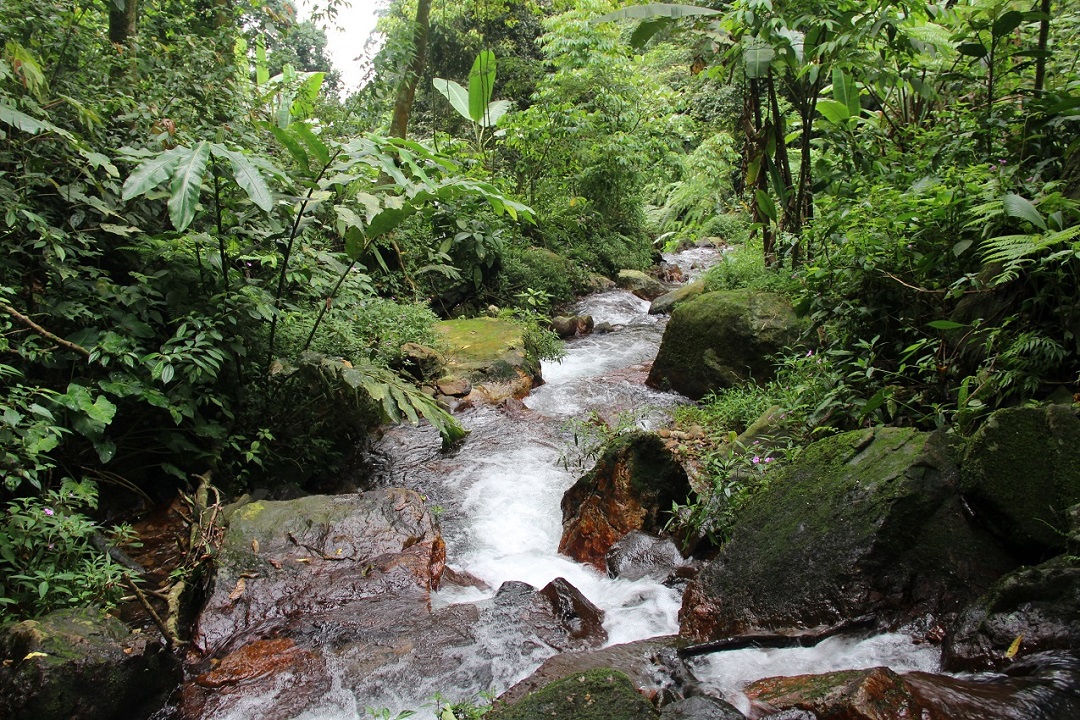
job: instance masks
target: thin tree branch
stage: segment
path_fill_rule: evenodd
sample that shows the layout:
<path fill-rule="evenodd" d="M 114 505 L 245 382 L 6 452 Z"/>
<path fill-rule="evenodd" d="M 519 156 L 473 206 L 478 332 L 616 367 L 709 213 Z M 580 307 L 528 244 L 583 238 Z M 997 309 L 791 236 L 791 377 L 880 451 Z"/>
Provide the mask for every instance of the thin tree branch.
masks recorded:
<path fill-rule="evenodd" d="M 52 341 L 65 348 L 81 354 L 87 358 L 91 358 L 91 352 L 85 348 L 72 342 L 66 340 L 45 329 L 26 316 L 16 310 L 9 305 L 0 303 L 0 310 L 2 310 L 19 322 L 32 330 L 38 334 Z"/>

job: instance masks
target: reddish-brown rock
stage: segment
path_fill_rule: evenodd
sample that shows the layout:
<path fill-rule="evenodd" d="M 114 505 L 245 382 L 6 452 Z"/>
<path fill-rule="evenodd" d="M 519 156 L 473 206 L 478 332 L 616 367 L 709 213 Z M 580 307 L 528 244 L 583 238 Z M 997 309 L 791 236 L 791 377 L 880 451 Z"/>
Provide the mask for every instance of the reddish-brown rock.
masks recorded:
<path fill-rule="evenodd" d="M 665 447 L 662 439 L 651 433 L 632 433 L 618 438 L 608 446 L 594 468 L 565 493 L 562 500 L 563 532 L 559 552 L 606 572 L 606 554 L 616 542 L 632 531 L 659 532 L 665 524 L 673 502 L 685 503 L 691 489 L 686 473 Z"/>
<path fill-rule="evenodd" d="M 754 704 L 753 717 L 761 717 L 770 713 L 795 708 L 813 712 L 820 718 L 832 720 L 921 720 L 923 708 L 901 676 L 886 668 L 879 667 L 867 670 L 840 671 L 817 675 L 767 678 L 751 684 L 744 691 Z"/>

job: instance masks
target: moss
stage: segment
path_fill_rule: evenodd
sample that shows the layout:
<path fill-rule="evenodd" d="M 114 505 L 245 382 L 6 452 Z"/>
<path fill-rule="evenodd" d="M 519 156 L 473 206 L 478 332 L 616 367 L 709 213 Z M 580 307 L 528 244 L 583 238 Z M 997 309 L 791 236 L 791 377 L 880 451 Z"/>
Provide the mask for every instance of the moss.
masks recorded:
<path fill-rule="evenodd" d="M 1030 560 L 1035 560 L 1064 550 L 1069 526 L 1065 511 L 1080 500 L 1080 420 L 1074 407 L 1061 404 L 1036 408 L 1013 408 L 997 411 L 968 443 L 961 474 L 961 487 L 971 505 L 991 530 Z"/>
<path fill-rule="evenodd" d="M 768 293 L 741 291 L 718 291 L 705 293 L 676 307 L 666 328 L 660 349 L 649 376 L 649 384 L 674 389 L 696 399 L 712 391 L 770 379 L 774 374 L 773 355 L 798 342 L 803 327 L 785 296 Z"/>
<path fill-rule="evenodd" d="M 560 720 L 646 720 L 660 717 L 658 712 L 635 688 L 629 678 L 622 672 L 608 668 L 600 668 L 568 676 L 549 684 L 510 706 L 497 707 L 486 716 L 489 720 L 535 720 L 556 718 Z"/>
<path fill-rule="evenodd" d="M 512 380 L 519 377 L 519 371 L 533 377 L 539 376 L 539 362 L 528 354 L 525 344 L 523 327 L 514 321 L 500 318 L 481 317 L 477 318 L 445 321 L 438 324 L 435 329 L 449 348 L 448 359 L 451 374 L 469 379 L 474 382 L 488 380 Z"/>

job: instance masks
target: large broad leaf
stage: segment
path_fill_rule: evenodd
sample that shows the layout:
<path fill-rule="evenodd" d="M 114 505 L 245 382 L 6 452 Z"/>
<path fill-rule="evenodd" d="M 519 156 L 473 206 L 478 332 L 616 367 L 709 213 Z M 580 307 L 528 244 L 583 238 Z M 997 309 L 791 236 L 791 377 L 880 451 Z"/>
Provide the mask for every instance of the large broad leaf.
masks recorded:
<path fill-rule="evenodd" d="M 435 89 L 443 95 L 460 115 L 467 119 L 471 119 L 469 111 L 469 98 L 468 91 L 459 84 L 453 81 L 440 78 L 433 78 L 433 84 Z"/>
<path fill-rule="evenodd" d="M 1047 228 L 1044 218 L 1037 208 L 1028 200 L 1014 193 L 1009 193 L 1004 197 L 1003 202 L 1004 211 L 1008 216 L 1025 220 L 1045 231 Z"/>
<path fill-rule="evenodd" d="M 496 71 L 496 62 L 494 53 L 486 49 L 477 55 L 470 72 L 468 96 L 469 104 L 469 116 L 473 121 L 478 123 L 483 120 L 492 98 Z"/>
<path fill-rule="evenodd" d="M 173 172 L 170 184 L 170 197 L 168 204 L 170 219 L 178 231 L 184 230 L 193 219 L 201 191 L 202 181 L 205 174 L 210 154 L 210 144 L 202 140 L 184 157 L 179 160 Z"/>
<path fill-rule="evenodd" d="M 261 86 L 266 85 L 270 78 L 266 53 L 265 38 L 260 34 L 256 40 L 256 61 L 255 65 L 256 71 L 256 85 Z"/>
<path fill-rule="evenodd" d="M 298 139 L 309 149 L 311 154 L 320 164 L 324 166 L 330 162 L 331 155 L 328 147 L 315 135 L 310 126 L 305 123 L 299 122 L 290 125 L 289 130 L 293 132 Z"/>
<path fill-rule="evenodd" d="M 772 47 L 760 41 L 754 40 L 747 44 L 743 50 L 743 55 L 746 76 L 751 79 L 758 79 L 766 77 L 776 54 Z"/>
<path fill-rule="evenodd" d="M 265 212 L 269 212 L 273 205 L 273 197 L 266 180 L 256 166 L 242 153 L 230 150 L 216 143 L 212 148 L 214 153 L 227 158 L 230 162 L 234 178 L 239 186 L 244 189 L 248 196 L 254 204 Z"/>
<path fill-rule="evenodd" d="M 52 132 L 68 139 L 73 139 L 71 133 L 47 121 L 37 119 L 20 111 L 6 104 L 0 103 L 0 123 L 13 127 L 27 133 L 35 135 L 44 132 Z"/>
<path fill-rule="evenodd" d="M 861 113 L 860 95 L 856 81 L 852 76 L 847 74 L 841 68 L 835 68 L 833 72 L 833 96 L 836 101 L 847 106 L 849 117 L 858 117 Z"/>
<path fill-rule="evenodd" d="M 484 117 L 479 124 L 486 128 L 495 126 L 500 118 L 506 114 L 512 106 L 512 102 L 507 100 L 500 100 L 490 102 Z"/>
<path fill-rule="evenodd" d="M 316 101 L 325 76 L 324 72 L 303 73 L 305 77 L 298 87 L 294 95 L 294 99 L 289 107 L 290 116 L 292 121 L 302 120 L 314 115 Z"/>
<path fill-rule="evenodd" d="M 778 216 L 777 209 L 774 202 L 765 191 L 759 189 L 755 191 L 756 204 L 761 213 L 774 222 L 778 222 Z"/>
<path fill-rule="evenodd" d="M 837 125 L 841 125 L 851 118 L 850 109 L 846 104 L 835 100 L 821 99 L 816 104 L 816 108 L 823 117 L 830 122 Z"/>
<path fill-rule="evenodd" d="M 643 49 L 650 39 L 660 31 L 672 23 L 674 19 L 667 17 L 656 18 L 642 21 L 634 31 L 631 37 L 630 42 L 631 46 L 637 50 Z"/>
<path fill-rule="evenodd" d="M 997 39 L 1010 33 L 1021 25 L 1024 21 L 1024 13 L 1014 10 L 1002 14 L 994 23 L 992 27 L 992 33 Z"/>
<path fill-rule="evenodd" d="M 721 11 L 689 5 L 661 3 L 650 3 L 648 4 L 632 6 L 603 15 L 592 22 L 599 23 L 627 19 L 648 19 L 660 17 L 679 18 L 694 16 L 703 16 L 720 15 Z"/>
<path fill-rule="evenodd" d="M 144 160 L 126 180 L 122 190 L 122 199 L 126 201 L 152 190 L 170 178 L 177 164 L 190 150 L 185 147 L 176 147 Z"/>

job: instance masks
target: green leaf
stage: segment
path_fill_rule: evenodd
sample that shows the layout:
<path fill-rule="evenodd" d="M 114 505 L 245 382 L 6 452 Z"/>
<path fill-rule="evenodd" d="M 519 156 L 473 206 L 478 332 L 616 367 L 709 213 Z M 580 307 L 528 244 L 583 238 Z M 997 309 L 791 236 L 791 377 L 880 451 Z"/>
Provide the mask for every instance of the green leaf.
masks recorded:
<path fill-rule="evenodd" d="M 295 98 L 289 106 L 289 113 L 292 120 L 302 120 L 311 116 L 314 112 L 319 92 L 325 76 L 324 71 L 307 73 L 295 92 Z"/>
<path fill-rule="evenodd" d="M 755 192 L 757 206 L 762 213 L 774 222 L 778 222 L 778 215 L 776 207 L 770 196 L 764 190 L 758 189 Z"/>
<path fill-rule="evenodd" d="M 1042 215 L 1034 205 L 1026 199 L 1014 193 L 1007 193 L 1003 200 L 1004 211 L 1006 215 L 1028 221 L 1039 228 L 1045 231 L 1047 227 Z"/>
<path fill-rule="evenodd" d="M 662 17 L 677 19 L 686 17 L 720 15 L 721 11 L 689 5 L 662 3 L 651 3 L 624 8 L 604 15 L 593 20 L 594 23 L 601 23 L 626 19 L 648 19 Z"/>
<path fill-rule="evenodd" d="M 992 27 L 992 35 L 999 38 L 1010 33 L 1021 25 L 1024 21 L 1024 13 L 1019 11 L 1010 11 L 1001 15 L 994 23 Z"/>
<path fill-rule="evenodd" d="M 469 100 L 468 91 L 456 82 L 440 78 L 433 78 L 433 84 L 435 89 L 443 95 L 451 104 L 458 113 L 463 117 L 471 120 L 469 109 Z"/>
<path fill-rule="evenodd" d="M 306 172 L 310 171 L 310 161 L 307 153 L 300 144 L 295 136 L 288 130 L 283 129 L 273 124 L 267 124 L 266 127 L 268 127 L 279 143 L 283 145 L 300 167 Z"/>
<path fill-rule="evenodd" d="M 168 204 L 170 219 L 177 231 L 183 231 L 193 220 L 210 154 L 210 144 L 202 140 L 184 157 L 179 160 L 173 172 L 170 185 L 170 197 Z"/>
<path fill-rule="evenodd" d="M 44 120 L 40 120 L 21 112 L 6 104 L 0 102 L 0 122 L 33 135 L 39 134 L 43 132 L 52 132 L 68 139 L 74 139 L 73 135 L 69 132 Z"/>
<path fill-rule="evenodd" d="M 371 219 L 365 234 L 369 238 L 374 238 L 387 233 L 394 229 L 404 221 L 409 214 L 404 209 L 394 208 L 385 208 Z"/>
<path fill-rule="evenodd" d="M 256 73 L 256 85 L 259 86 L 265 85 L 269 80 L 269 74 L 266 54 L 265 37 L 260 34 L 256 40 L 256 61 L 255 65 Z"/>
<path fill-rule="evenodd" d="M 666 17 L 661 17 L 642 21 L 633 32 L 630 41 L 631 46 L 636 50 L 642 50 L 651 38 L 673 22 L 673 19 Z"/>
<path fill-rule="evenodd" d="M 947 331 L 962 329 L 968 326 L 965 324 L 947 320 L 936 320 L 927 323 L 927 326 L 933 329 Z"/>
<path fill-rule="evenodd" d="M 487 110 L 483 119 L 479 123 L 481 126 L 486 128 L 495 126 L 500 118 L 504 116 L 514 104 L 508 100 L 499 100 L 489 103 Z"/>
<path fill-rule="evenodd" d="M 304 144 L 319 163 L 324 166 L 330 162 L 331 155 L 329 149 L 314 133 L 306 123 L 293 123 L 289 128 Z"/>
<path fill-rule="evenodd" d="M 213 151 L 226 157 L 230 162 L 234 178 L 238 185 L 243 188 L 253 203 L 265 212 L 269 212 L 273 206 L 273 197 L 266 180 L 255 165 L 241 152 L 233 151 L 220 145 L 214 144 Z"/>
<path fill-rule="evenodd" d="M 821 115 L 828 121 L 837 125 L 842 125 L 852 117 L 848 106 L 844 103 L 835 100 L 821 99 L 816 102 L 816 108 Z"/>
<path fill-rule="evenodd" d="M 189 151 L 186 147 L 176 147 L 144 160 L 127 179 L 124 184 L 121 197 L 126 201 L 152 190 L 170 178 L 175 168 L 180 161 Z"/>
<path fill-rule="evenodd" d="M 860 93 L 855 79 L 839 68 L 835 68 L 833 72 L 833 96 L 836 102 L 844 104 L 847 108 L 849 117 L 858 117 L 861 113 Z"/>
<path fill-rule="evenodd" d="M 989 54 L 989 50 L 981 42 L 976 42 L 972 43 L 962 43 L 957 47 L 957 51 L 962 55 L 968 56 L 976 58 L 981 58 L 985 57 Z"/>
<path fill-rule="evenodd" d="M 470 71 L 468 96 L 469 102 L 469 116 L 473 121 L 478 123 L 483 120 L 492 97 L 496 72 L 496 64 L 494 52 L 486 50 L 478 54 Z"/>
<path fill-rule="evenodd" d="M 743 57 L 746 76 L 751 79 L 759 79 L 767 76 L 776 54 L 772 47 L 760 41 L 755 40 L 745 46 L 743 50 Z"/>

